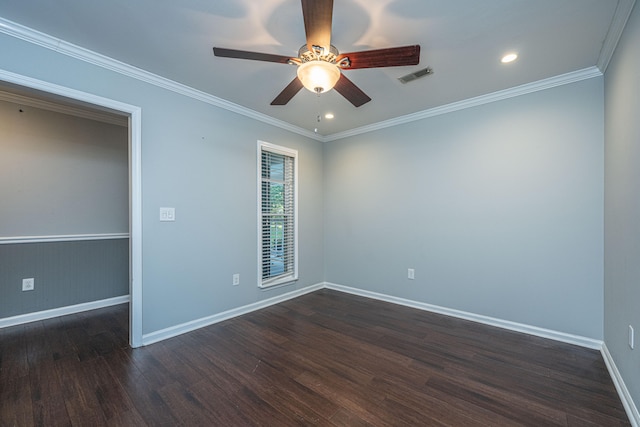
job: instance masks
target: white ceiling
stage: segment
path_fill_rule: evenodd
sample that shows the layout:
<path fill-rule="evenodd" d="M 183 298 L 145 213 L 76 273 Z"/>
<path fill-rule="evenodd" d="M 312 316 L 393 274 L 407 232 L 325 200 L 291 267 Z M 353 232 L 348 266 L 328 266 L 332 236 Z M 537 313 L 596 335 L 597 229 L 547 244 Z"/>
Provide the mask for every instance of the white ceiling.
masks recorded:
<path fill-rule="evenodd" d="M 418 66 L 373 69 L 349 70 L 344 73 L 373 100 L 358 109 L 334 91 L 319 96 L 302 89 L 287 106 L 270 106 L 270 102 L 296 76 L 295 66 L 244 60 L 213 57 L 212 46 L 294 56 L 305 41 L 300 0 L 8 0 L 0 2 L 0 17 L 52 36 L 307 130 L 317 128 L 320 135 L 331 135 L 549 78 L 598 66 L 602 70 L 606 66 L 634 0 L 334 0 L 332 42 L 342 53 L 414 44 L 421 44 L 421 60 Z M 428 66 L 436 72 L 432 75 L 404 85 L 396 78 Z M 500 63 L 501 55 L 511 51 L 519 52 L 518 61 L 507 65 Z M 335 113 L 335 118 L 317 123 L 316 116 L 328 112 Z"/>

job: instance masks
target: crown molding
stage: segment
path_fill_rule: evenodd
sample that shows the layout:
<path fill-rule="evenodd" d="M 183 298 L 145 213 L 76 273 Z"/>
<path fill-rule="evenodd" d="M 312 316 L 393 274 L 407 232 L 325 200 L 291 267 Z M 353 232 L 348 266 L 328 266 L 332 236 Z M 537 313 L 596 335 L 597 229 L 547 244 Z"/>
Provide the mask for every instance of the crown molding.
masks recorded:
<path fill-rule="evenodd" d="M 305 129 L 217 97 L 133 66 L 106 56 L 81 47 L 6 19 L 0 16 L 0 32 L 25 41 L 83 61 L 153 85 L 200 101 L 259 121 L 318 141 L 322 140 L 320 135 Z"/>
<path fill-rule="evenodd" d="M 607 34 L 605 39 L 598 59 L 597 66 L 604 74 L 614 53 L 627 21 L 631 14 L 636 0 L 619 0 Z"/>
<path fill-rule="evenodd" d="M 94 111 L 83 108 L 75 107 L 41 99 L 8 92 L 0 91 L 0 101 L 5 101 L 19 105 L 28 106 L 78 117 L 98 121 L 105 123 L 124 127 L 128 127 L 128 117 Z"/>
<path fill-rule="evenodd" d="M 408 123 L 477 106 L 507 99 L 539 91 L 604 75 L 595 66 L 526 84 L 480 96 L 430 109 L 387 120 L 346 131 L 329 135 L 324 138 L 324 142 L 328 142 L 346 138 L 386 128 Z"/>
<path fill-rule="evenodd" d="M 300 127 L 247 108 L 182 84 L 116 60 L 0 17 L 0 32 L 28 42 L 136 79 L 256 120 L 321 142 L 329 142 L 452 112 L 461 110 L 526 94 L 603 75 L 610 60 L 635 3 L 635 0 L 618 0 L 618 4 L 596 66 L 576 71 L 511 88 L 391 119 L 349 130 L 324 136 Z"/>

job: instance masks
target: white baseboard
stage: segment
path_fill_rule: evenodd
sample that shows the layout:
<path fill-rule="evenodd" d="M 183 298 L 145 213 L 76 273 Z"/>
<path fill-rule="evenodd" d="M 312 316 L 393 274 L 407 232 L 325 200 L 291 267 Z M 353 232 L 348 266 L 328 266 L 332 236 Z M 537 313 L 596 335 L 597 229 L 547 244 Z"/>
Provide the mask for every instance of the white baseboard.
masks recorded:
<path fill-rule="evenodd" d="M 598 350 L 602 349 L 603 341 L 542 328 L 538 327 L 486 316 L 411 300 L 345 286 L 326 282 L 325 285 L 326 288 L 361 296 L 401 305 L 436 313 L 472 321 L 532 335 Z"/>
<path fill-rule="evenodd" d="M 52 318 L 101 308 L 107 307 L 124 303 L 128 303 L 131 300 L 128 294 L 123 296 L 115 297 L 101 300 L 84 303 L 52 309 L 5 318 L 0 319 L 0 329 L 8 327 Z"/>
<path fill-rule="evenodd" d="M 275 297 L 181 324 L 143 335 L 143 345 L 148 345 L 238 316 L 254 311 L 325 288 L 374 299 L 459 318 L 502 328 L 593 349 L 601 350 L 603 341 L 589 338 L 523 324 L 462 311 L 378 293 L 326 282 L 313 285 Z"/>
<path fill-rule="evenodd" d="M 406 299 L 336 284 L 325 282 L 313 285 L 268 299 L 174 326 L 158 331 L 143 335 L 143 345 L 147 345 L 203 327 L 273 305 L 325 288 L 401 305 L 446 315 L 511 330 L 580 346 L 600 350 L 604 347 L 602 341 L 570 334 L 504 320 Z M 105 307 L 130 302 L 129 295 L 112 298 L 10 317 L 0 319 L 0 328 L 12 326 Z"/>
<path fill-rule="evenodd" d="M 204 327 L 235 317 L 277 304 L 292 299 L 324 288 L 324 284 L 320 283 L 264 300 L 233 309 L 220 313 L 181 324 L 143 335 L 142 344 L 147 345 L 151 344 L 189 332 Z"/>
<path fill-rule="evenodd" d="M 546 329 L 476 314 L 415 301 L 341 285 L 325 282 L 323 287 L 330 289 L 365 297 L 437 313 L 511 330 L 593 349 L 600 350 L 603 358 L 632 427 L 640 427 L 640 414 L 620 374 L 606 345 L 603 341 Z"/>
<path fill-rule="evenodd" d="M 620 397 L 625 410 L 633 427 L 640 427 L 640 413 L 633 400 L 629 391 L 626 386 L 622 377 L 605 343 L 603 345 L 601 351 L 603 358 L 611 377 L 617 391 Z"/>
<path fill-rule="evenodd" d="M 232 318 L 271 306 L 324 288 L 401 305 L 485 324 L 588 348 L 600 350 L 608 370 L 627 414 L 633 427 L 640 427 L 640 414 L 620 374 L 606 345 L 601 341 L 589 338 L 546 329 L 443 307 L 365 290 L 345 286 L 327 282 L 323 282 L 277 296 L 223 312 L 147 334 L 143 334 L 142 345 L 148 345 Z M 0 319 L 0 329 L 12 326 L 125 303 L 130 301 L 129 295 L 107 299 Z"/>

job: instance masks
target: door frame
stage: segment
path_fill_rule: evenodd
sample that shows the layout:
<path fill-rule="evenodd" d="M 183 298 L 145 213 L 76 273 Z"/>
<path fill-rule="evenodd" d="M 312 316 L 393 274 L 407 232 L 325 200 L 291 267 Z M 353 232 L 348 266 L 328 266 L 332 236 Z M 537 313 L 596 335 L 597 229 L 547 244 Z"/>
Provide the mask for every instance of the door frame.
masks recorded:
<path fill-rule="evenodd" d="M 56 95 L 116 111 L 128 117 L 129 202 L 129 291 L 130 298 L 129 312 L 129 344 L 134 348 L 143 346 L 142 309 L 142 188 L 141 163 L 141 108 L 114 100 L 10 72 L 0 69 L 0 81 Z"/>

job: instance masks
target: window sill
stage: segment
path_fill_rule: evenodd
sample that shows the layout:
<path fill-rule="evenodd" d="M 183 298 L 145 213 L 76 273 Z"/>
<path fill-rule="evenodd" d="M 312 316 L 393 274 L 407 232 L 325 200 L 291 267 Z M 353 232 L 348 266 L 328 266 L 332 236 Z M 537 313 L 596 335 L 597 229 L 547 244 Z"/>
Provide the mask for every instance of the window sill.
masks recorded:
<path fill-rule="evenodd" d="M 265 290 L 268 289 L 273 289 L 271 288 L 295 284 L 299 278 L 296 276 L 288 276 L 286 277 L 278 278 L 271 281 L 267 281 L 259 284 L 258 287 Z"/>

